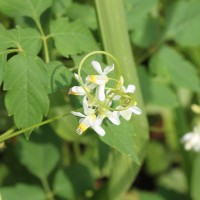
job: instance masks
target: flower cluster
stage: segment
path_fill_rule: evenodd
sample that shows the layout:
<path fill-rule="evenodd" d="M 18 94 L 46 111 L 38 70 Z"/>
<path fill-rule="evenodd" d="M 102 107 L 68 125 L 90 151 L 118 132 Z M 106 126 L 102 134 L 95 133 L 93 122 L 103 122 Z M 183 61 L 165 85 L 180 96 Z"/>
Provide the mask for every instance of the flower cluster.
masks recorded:
<path fill-rule="evenodd" d="M 83 96 L 83 110 L 84 114 L 78 112 L 72 111 L 72 114 L 81 118 L 77 130 L 77 134 L 82 134 L 86 129 L 91 128 L 98 134 L 101 136 L 105 136 L 105 131 L 101 125 L 104 119 L 106 118 L 116 125 L 120 125 L 120 116 L 126 120 L 130 120 L 133 113 L 138 115 L 141 114 L 141 110 L 135 105 L 137 104 L 134 97 L 135 87 L 134 85 L 128 85 L 128 88 L 124 87 L 124 80 L 122 76 L 117 80 L 109 77 L 108 74 L 114 70 L 114 64 L 110 66 L 106 66 L 103 70 L 99 62 L 95 61 L 92 61 L 92 66 L 97 73 L 96 75 L 89 75 L 83 80 L 80 74 L 74 74 L 77 80 L 81 86 L 74 86 L 69 90 L 69 94 Z M 115 84 L 114 88 L 107 86 L 110 81 L 114 82 Z"/>

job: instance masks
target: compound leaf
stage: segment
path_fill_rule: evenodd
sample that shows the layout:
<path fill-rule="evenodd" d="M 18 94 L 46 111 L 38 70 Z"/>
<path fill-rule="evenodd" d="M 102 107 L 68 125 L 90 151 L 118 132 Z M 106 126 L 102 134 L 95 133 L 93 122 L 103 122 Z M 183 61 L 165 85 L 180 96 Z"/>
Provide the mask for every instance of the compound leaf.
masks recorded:
<path fill-rule="evenodd" d="M 10 115 L 14 115 L 14 119 L 15 123 L 18 128 L 24 128 L 38 123 L 42 120 L 43 116 L 47 114 L 48 109 L 49 105 L 49 102 L 47 94 L 47 84 L 48 78 L 46 75 L 46 67 L 42 60 L 37 57 L 33 57 L 25 53 L 21 53 L 12 57 L 8 62 L 6 68 L 6 73 L 4 83 L 4 89 L 8 91 L 6 95 L 6 106 Z"/>
<path fill-rule="evenodd" d="M 52 0 L 38 1 L 40 0 L 9 0 L 3 1 L 5 0 L 0 0 L 0 11 L 6 15 L 10 16 L 11 17 L 26 16 L 30 17 L 34 19 L 39 19 L 40 15 L 49 7 L 51 6 L 52 2 Z"/>
<path fill-rule="evenodd" d="M 67 18 L 60 18 L 58 19 L 52 23 L 51 28 L 51 35 L 54 39 L 55 45 L 58 50 L 63 56 L 67 57 L 70 55 L 75 55 L 80 53 L 87 52 L 97 49 L 97 46 L 93 37 L 91 33 L 87 27 L 82 23 L 79 21 L 69 22 Z"/>

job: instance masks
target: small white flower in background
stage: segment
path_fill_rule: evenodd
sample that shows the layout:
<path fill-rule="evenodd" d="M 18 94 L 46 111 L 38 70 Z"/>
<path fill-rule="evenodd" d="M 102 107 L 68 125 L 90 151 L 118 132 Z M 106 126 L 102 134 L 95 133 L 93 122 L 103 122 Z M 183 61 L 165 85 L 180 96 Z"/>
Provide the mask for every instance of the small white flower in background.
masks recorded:
<path fill-rule="evenodd" d="M 184 145 L 184 149 L 188 151 L 191 150 L 193 150 L 197 152 L 200 152 L 200 128 L 199 126 L 195 126 L 193 129 L 193 131 L 191 132 L 186 133 L 181 139 L 181 141 Z"/>
<path fill-rule="evenodd" d="M 105 130 L 101 126 L 102 122 L 107 118 L 110 122 L 116 125 L 120 125 L 120 116 L 127 120 L 131 119 L 132 114 L 140 115 L 143 112 L 136 106 L 137 102 L 135 100 L 134 94 L 136 87 L 130 83 L 127 88 L 123 86 L 124 80 L 122 75 L 119 80 L 113 79 L 108 77 L 109 72 L 114 71 L 114 64 L 111 66 L 106 66 L 103 70 L 99 62 L 95 61 L 92 61 L 92 65 L 94 69 L 98 72 L 98 75 L 88 75 L 83 82 L 82 78 L 78 74 L 74 74 L 77 81 L 81 82 L 81 86 L 74 86 L 69 90 L 69 94 L 83 96 L 83 107 L 84 113 L 72 111 L 72 114 L 81 118 L 79 121 L 79 125 L 76 131 L 80 135 L 89 128 L 92 128 L 98 135 L 103 136 L 105 135 Z M 114 81 L 115 88 L 109 88 L 105 85 L 110 81 Z"/>

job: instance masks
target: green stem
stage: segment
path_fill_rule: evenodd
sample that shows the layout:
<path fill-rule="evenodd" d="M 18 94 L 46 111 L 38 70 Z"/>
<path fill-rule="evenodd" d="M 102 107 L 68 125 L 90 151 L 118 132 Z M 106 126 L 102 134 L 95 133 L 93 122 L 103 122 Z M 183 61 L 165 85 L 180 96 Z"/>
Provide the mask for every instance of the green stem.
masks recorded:
<path fill-rule="evenodd" d="M 49 63 L 50 59 L 49 56 L 49 52 L 47 42 L 48 37 L 46 36 L 41 25 L 40 20 L 36 18 L 35 21 L 36 24 L 40 32 L 43 43 L 44 52 L 45 60 L 46 63 Z"/>
<path fill-rule="evenodd" d="M 48 200 L 55 200 L 54 195 L 50 188 L 48 181 L 46 177 L 43 177 L 39 180 L 41 180 L 44 190 L 46 194 Z"/>
<path fill-rule="evenodd" d="M 22 129 L 11 134 L 8 134 L 8 131 L 7 131 L 0 136 L 0 142 L 2 142 L 8 139 L 21 134 L 32 129 L 34 129 L 38 127 L 52 122 L 59 119 L 64 117 L 70 114 L 71 113 L 67 113 L 62 115 L 61 115 L 47 120 L 42 122 L 26 128 Z"/>

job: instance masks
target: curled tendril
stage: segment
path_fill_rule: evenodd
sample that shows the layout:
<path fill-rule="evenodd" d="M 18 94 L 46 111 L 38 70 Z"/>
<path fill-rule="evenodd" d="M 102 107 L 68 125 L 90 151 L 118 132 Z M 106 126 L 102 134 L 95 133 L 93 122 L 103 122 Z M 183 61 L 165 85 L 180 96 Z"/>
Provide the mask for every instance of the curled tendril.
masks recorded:
<path fill-rule="evenodd" d="M 80 84 L 86 93 L 89 100 L 89 101 L 94 102 L 97 106 L 98 107 L 97 112 L 100 114 L 106 111 L 106 110 L 117 111 L 122 111 L 127 109 L 131 107 L 136 105 L 137 103 L 133 94 L 133 93 L 123 91 L 123 84 L 120 64 L 119 63 L 117 59 L 111 54 L 107 52 L 103 51 L 93 51 L 85 56 L 81 61 L 78 67 L 78 72 L 79 80 L 78 80 Z M 110 91 L 106 95 L 106 97 L 104 101 L 100 101 L 93 96 L 90 92 L 87 87 L 84 83 L 82 78 L 81 73 L 83 66 L 84 62 L 91 56 L 95 55 L 96 54 L 102 54 L 110 58 L 114 61 L 114 63 L 117 68 L 117 79 L 110 78 L 108 79 L 116 82 L 114 88 L 109 88 Z M 116 95 L 119 96 L 119 105 L 121 105 L 121 107 L 120 108 L 116 108 L 110 107 L 110 104 Z"/>

